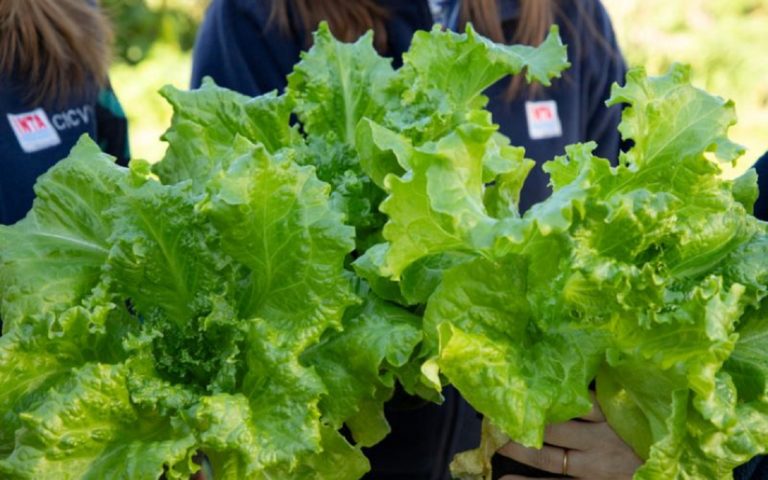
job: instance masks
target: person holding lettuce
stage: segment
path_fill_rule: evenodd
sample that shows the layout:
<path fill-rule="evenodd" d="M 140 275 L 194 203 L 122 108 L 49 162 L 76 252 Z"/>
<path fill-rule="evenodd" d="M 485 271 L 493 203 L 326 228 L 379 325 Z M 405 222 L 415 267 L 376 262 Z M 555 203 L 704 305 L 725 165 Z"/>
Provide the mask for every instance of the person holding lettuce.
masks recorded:
<path fill-rule="evenodd" d="M 119 103 L 109 84 L 107 76 L 111 48 L 109 23 L 100 10 L 92 2 L 84 0 L 3 0 L 0 4 L 0 172 L 0 224 L 12 224 L 24 217 L 31 207 L 34 196 L 33 187 L 37 178 L 57 162 L 66 156 L 82 134 L 90 134 L 106 152 L 116 157 L 121 164 L 128 164 L 127 122 Z"/>
<path fill-rule="evenodd" d="M 527 87 L 520 76 L 497 83 L 486 92 L 493 117 L 512 144 L 525 147 L 527 156 L 540 163 L 563 153 L 565 145 L 593 140 L 598 144 L 596 155 L 616 160 L 621 141 L 617 128 L 621 113 L 618 107 L 605 107 L 612 83 L 621 82 L 627 69 L 618 48 L 609 17 L 599 0 L 577 1 L 537 0 L 381 0 L 315 2 L 310 0 L 213 0 L 198 36 L 193 59 L 192 88 L 199 87 L 207 75 L 219 85 L 253 96 L 284 88 L 286 77 L 312 40 L 311 33 L 321 21 L 327 21 L 336 37 L 351 42 L 370 29 L 374 29 L 374 42 L 380 53 L 392 57 L 397 67 L 415 31 L 430 29 L 435 22 L 459 31 L 469 20 L 480 33 L 499 43 L 540 44 L 552 23 L 558 24 L 573 66 L 549 88 Z M 481 419 L 453 388 L 444 390 L 445 401 L 441 406 L 423 403 L 400 392 L 389 402 L 386 413 L 393 430 L 384 441 L 366 452 L 372 466 L 369 479 L 449 479 L 448 465 L 455 453 L 478 446 Z M 584 419 L 550 427 L 545 448 L 537 451 L 511 443 L 500 449 L 499 454 L 551 474 L 572 474 L 577 478 L 612 479 L 630 478 L 642 462 L 613 431 L 597 409 Z M 523 189 L 519 207 L 523 211 L 551 194 L 548 179 L 541 169 L 534 168 Z M 498 470 L 540 475 L 518 464 L 509 471 L 500 459 Z M 506 476 L 509 480 L 528 477 Z"/>
<path fill-rule="evenodd" d="M 0 225 L 10 225 L 22 219 L 31 208 L 35 194 L 33 188 L 37 178 L 66 156 L 82 134 L 89 134 L 98 142 L 104 151 L 117 157 L 119 163 L 126 165 L 129 157 L 126 119 L 107 78 L 110 55 L 110 29 L 108 21 L 93 3 L 82 0 L 1 0 L 0 5 Z"/>

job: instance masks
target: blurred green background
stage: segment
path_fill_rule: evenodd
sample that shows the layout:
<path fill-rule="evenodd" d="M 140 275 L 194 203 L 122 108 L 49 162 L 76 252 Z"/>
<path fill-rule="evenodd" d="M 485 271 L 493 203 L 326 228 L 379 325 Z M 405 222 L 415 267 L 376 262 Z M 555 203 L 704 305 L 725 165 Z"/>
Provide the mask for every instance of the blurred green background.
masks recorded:
<path fill-rule="evenodd" d="M 128 116 L 132 156 L 154 162 L 161 160 L 165 147 L 159 137 L 169 125 L 172 112 L 171 108 L 157 92 L 164 85 L 171 84 L 180 88 L 188 88 L 191 69 L 191 51 L 197 29 L 209 0 L 102 0 L 102 4 L 113 23 L 115 31 L 115 60 L 110 73 L 111 82 Z"/>
<path fill-rule="evenodd" d="M 768 0 L 603 0 L 613 19 L 623 52 L 631 65 L 643 65 L 653 74 L 663 72 L 673 61 L 691 64 L 696 85 L 718 95 L 735 101 L 739 122 L 731 131 L 732 138 L 745 146 L 747 151 L 732 175 L 750 166 L 768 147 Z M 164 146 L 159 138 L 169 123 L 171 111 L 156 91 L 166 83 L 187 89 L 190 75 L 190 51 L 193 45 L 195 32 L 209 0 L 102 0 L 116 27 L 116 61 L 111 73 L 112 81 L 130 119 L 132 150 L 135 157 L 156 161 L 162 157 Z"/>

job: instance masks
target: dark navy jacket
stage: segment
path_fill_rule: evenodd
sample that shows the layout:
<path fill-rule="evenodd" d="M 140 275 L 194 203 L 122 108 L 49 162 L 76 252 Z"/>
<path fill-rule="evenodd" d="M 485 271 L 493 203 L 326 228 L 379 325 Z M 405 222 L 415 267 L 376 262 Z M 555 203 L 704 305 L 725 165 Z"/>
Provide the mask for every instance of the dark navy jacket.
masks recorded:
<path fill-rule="evenodd" d="M 754 167 L 758 175 L 758 183 L 760 194 L 754 206 L 754 216 L 762 220 L 768 221 L 768 151 L 755 163 Z"/>
<path fill-rule="evenodd" d="M 608 16 L 598 0 L 558 1 L 562 13 L 558 18 L 562 38 L 569 48 L 569 58 L 573 66 L 536 98 L 521 97 L 509 103 L 503 96 L 508 80 L 493 86 L 487 93 L 490 97 L 489 108 L 502 133 L 511 138 L 512 144 L 526 147 L 527 156 L 540 163 L 564 153 L 564 145 L 593 139 L 599 143 L 598 155 L 615 160 L 621 140 L 616 129 L 621 114 L 617 108 L 606 109 L 604 101 L 608 98 L 611 84 L 623 80 L 625 69 Z M 198 36 L 193 59 L 192 88 L 199 87 L 204 76 L 211 76 L 219 85 L 253 96 L 284 88 L 287 76 L 298 61 L 307 36 L 294 17 L 293 35 L 282 35 L 268 20 L 271 2 L 266 0 L 212 0 Z M 448 388 L 443 406 L 429 404 L 407 409 L 407 404 L 414 401 L 399 394 L 388 404 L 386 414 L 392 425 L 392 433 L 380 444 L 366 452 L 372 464 L 371 479 L 448 479 L 447 465 L 455 452 L 476 447 L 479 442 L 480 419 L 455 390 Z M 389 43 L 387 53 L 399 64 L 402 53 L 407 50 L 414 31 L 431 29 L 433 21 L 427 0 L 379 0 L 391 15 L 385 25 Z M 526 101 L 555 101 L 563 135 L 542 139 L 531 139 L 526 112 Z M 525 209 L 550 195 L 546 175 L 537 167 L 531 174 L 522 195 L 521 207 Z M 519 15 L 518 0 L 500 0 L 503 27 L 508 31 L 514 31 Z M 596 41 L 595 30 L 602 36 L 602 41 Z"/>
<path fill-rule="evenodd" d="M 754 167 L 758 175 L 759 196 L 754 206 L 754 216 L 763 221 L 768 221 L 768 151 L 755 163 Z M 756 459 L 743 467 L 737 470 L 733 480 L 768 480 L 768 457 L 763 457 L 760 460 Z"/>
<path fill-rule="evenodd" d="M 66 157 L 80 136 L 87 133 L 108 153 L 117 157 L 120 163 L 127 164 L 128 154 L 127 122 L 120 106 L 112 90 L 108 88 L 100 91 L 95 87 L 88 92 L 48 105 L 32 104 L 25 100 L 26 85 L 8 78 L 0 78 L 0 224 L 12 224 L 24 217 L 32 205 L 34 194 L 33 187 L 37 178 L 57 162 Z"/>

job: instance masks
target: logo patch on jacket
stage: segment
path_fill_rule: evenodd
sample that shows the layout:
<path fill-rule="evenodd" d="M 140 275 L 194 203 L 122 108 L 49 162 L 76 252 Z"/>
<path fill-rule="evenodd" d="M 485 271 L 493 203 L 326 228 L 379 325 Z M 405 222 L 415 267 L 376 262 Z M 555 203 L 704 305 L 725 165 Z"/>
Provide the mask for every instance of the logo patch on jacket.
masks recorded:
<path fill-rule="evenodd" d="M 554 138 L 562 136 L 562 127 L 557 108 L 557 103 L 551 99 L 547 101 L 528 101 L 525 105 L 528 129 L 530 138 L 536 140 L 541 139 Z"/>
<path fill-rule="evenodd" d="M 50 122 L 46 113 L 41 107 L 30 112 L 18 114 L 7 114 L 7 118 L 22 149 L 26 153 L 32 153 L 61 144 L 61 140 L 56 130 Z"/>

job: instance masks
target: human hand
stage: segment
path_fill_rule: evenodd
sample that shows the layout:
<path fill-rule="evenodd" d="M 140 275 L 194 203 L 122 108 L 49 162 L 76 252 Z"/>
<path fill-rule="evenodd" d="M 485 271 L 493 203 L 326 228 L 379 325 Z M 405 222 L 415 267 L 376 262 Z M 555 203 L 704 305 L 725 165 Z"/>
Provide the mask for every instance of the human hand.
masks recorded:
<path fill-rule="evenodd" d="M 499 454 L 544 471 L 556 474 L 567 474 L 573 478 L 587 480 L 630 480 L 637 469 L 642 465 L 642 461 L 627 444 L 623 442 L 608 424 L 598 405 L 594 402 L 592 411 L 581 419 L 548 426 L 545 431 L 544 440 L 545 445 L 540 449 L 528 448 L 514 442 L 509 442 L 498 450 Z M 499 480 L 524 480 L 530 477 L 514 475 L 505 475 Z"/>

